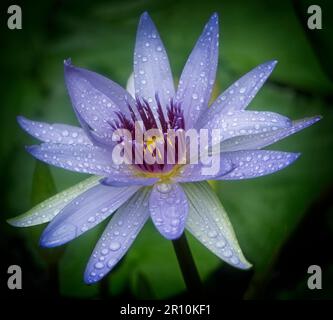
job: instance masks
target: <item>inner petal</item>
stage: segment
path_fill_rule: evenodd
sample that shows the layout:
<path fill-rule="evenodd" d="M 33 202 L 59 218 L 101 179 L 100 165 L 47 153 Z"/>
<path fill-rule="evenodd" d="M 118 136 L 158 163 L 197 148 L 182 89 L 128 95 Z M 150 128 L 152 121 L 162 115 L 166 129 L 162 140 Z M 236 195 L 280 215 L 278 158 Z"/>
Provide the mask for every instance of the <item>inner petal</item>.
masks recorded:
<path fill-rule="evenodd" d="M 172 98 L 167 106 L 162 106 L 159 96 L 155 94 L 155 102 L 157 106 L 157 112 L 153 113 L 151 104 L 146 99 L 136 96 L 135 105 L 128 103 L 128 108 L 130 117 L 120 111 L 116 113 L 117 119 L 109 123 L 113 131 L 119 133 L 120 141 L 124 143 L 124 155 L 135 168 L 140 173 L 156 175 L 170 174 L 182 158 L 185 157 L 186 152 L 179 152 L 183 145 L 185 146 L 184 140 L 185 122 L 183 111 L 180 103 L 175 103 Z M 123 131 L 126 130 L 126 137 Z"/>

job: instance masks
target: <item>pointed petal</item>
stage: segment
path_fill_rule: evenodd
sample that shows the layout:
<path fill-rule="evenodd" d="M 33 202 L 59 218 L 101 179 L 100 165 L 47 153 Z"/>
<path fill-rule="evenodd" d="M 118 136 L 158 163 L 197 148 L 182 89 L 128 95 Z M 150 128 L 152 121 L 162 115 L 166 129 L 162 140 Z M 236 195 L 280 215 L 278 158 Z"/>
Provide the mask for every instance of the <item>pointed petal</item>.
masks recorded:
<path fill-rule="evenodd" d="M 176 101 L 181 103 L 181 104 L 184 109 L 184 114 L 186 121 L 186 129 L 191 128 L 196 122 L 203 111 L 207 109 L 209 101 L 215 80 L 218 60 L 218 39 L 219 33 L 218 18 L 217 14 L 213 14 L 209 21 L 206 25 L 191 54 L 189 57 L 181 75 L 177 91 Z"/>
<path fill-rule="evenodd" d="M 200 124 L 199 127 L 205 127 L 206 123 L 216 117 L 216 114 L 225 114 L 229 112 L 240 111 L 245 109 L 249 104 L 255 96 L 267 79 L 273 70 L 277 62 L 278 61 L 269 61 L 258 66 L 246 74 L 233 84 L 221 94 L 208 110 L 203 116 L 200 120 Z"/>
<path fill-rule="evenodd" d="M 50 124 L 42 122 L 32 121 L 24 117 L 20 116 L 17 119 L 21 127 L 28 133 L 34 137 L 42 141 L 47 142 L 59 143 L 68 144 L 82 144 L 91 145 L 91 142 L 85 133 L 81 128 L 73 126 L 62 124 Z"/>
<path fill-rule="evenodd" d="M 136 186 L 120 188 L 115 188 L 99 184 L 83 193 L 66 206 L 52 221 L 43 232 L 40 241 L 41 246 L 46 247 L 53 247 L 61 245 L 68 242 L 94 227 L 109 216 L 119 207 L 131 197 L 140 187 Z"/>
<path fill-rule="evenodd" d="M 103 176 L 112 174 L 115 177 L 119 177 L 124 176 L 128 177 L 132 175 L 130 168 L 124 164 L 120 167 L 113 164 L 112 159 L 112 152 L 106 150 L 92 145 L 75 145 L 47 143 L 42 143 L 44 144 L 27 147 L 27 151 L 32 154 L 35 158 L 52 165 L 76 172 L 89 173 Z"/>
<path fill-rule="evenodd" d="M 222 152 L 213 156 L 216 165 L 212 166 L 212 164 L 207 165 L 203 163 L 188 165 L 181 171 L 179 176 L 174 179 L 178 182 L 191 182 L 207 180 L 237 180 L 254 178 L 270 174 L 283 169 L 295 161 L 299 157 L 300 153 L 294 153 L 266 150 L 250 150 L 246 151 Z M 203 170 L 207 168 L 211 170 Z"/>
<path fill-rule="evenodd" d="M 230 160 L 235 168 L 230 172 L 214 179 L 221 180 L 232 180 L 247 179 L 254 178 L 270 174 L 283 169 L 294 162 L 300 155 L 300 153 L 293 153 L 276 151 L 264 150 L 250 150 L 248 151 L 240 151 L 221 153 L 221 157 L 224 157 Z"/>
<path fill-rule="evenodd" d="M 186 196 L 180 185 L 176 184 L 163 184 L 165 183 L 155 185 L 151 193 L 149 201 L 149 209 L 153 223 L 161 234 L 166 238 L 171 240 L 180 237 L 183 232 L 188 211 L 188 204 Z"/>
<path fill-rule="evenodd" d="M 76 113 L 80 115 L 78 118 L 81 124 L 82 120 L 83 120 L 102 137 L 104 137 L 105 141 L 111 142 L 112 131 L 109 122 L 116 118 L 115 112 L 119 112 L 128 113 L 127 103 L 134 104 L 134 100 L 128 92 L 119 85 L 103 76 L 91 71 L 81 68 L 76 67 L 72 65 L 70 60 L 66 60 L 64 65 L 66 85 L 72 102 L 73 107 Z"/>
<path fill-rule="evenodd" d="M 118 262 L 126 253 L 146 222 L 149 217 L 148 203 L 149 193 L 149 188 L 144 188 L 136 193 L 130 200 L 118 209 L 111 219 L 96 246 L 87 265 L 84 276 L 85 283 L 90 284 L 94 283 L 102 279 Z"/>
<path fill-rule="evenodd" d="M 304 129 L 309 126 L 319 121 L 321 118 L 319 115 L 314 117 L 301 119 L 299 120 L 293 121 L 291 126 L 287 128 L 276 130 L 277 131 L 272 130 L 265 132 L 247 135 L 242 135 L 230 138 L 221 142 L 220 146 L 220 150 L 227 152 L 243 150 L 249 150 L 260 149 L 272 144 Z"/>
<path fill-rule="evenodd" d="M 11 225 L 17 227 L 28 227 L 45 223 L 50 221 L 70 202 L 75 198 L 87 190 L 99 184 L 100 177 L 93 176 L 57 194 L 37 205 L 24 214 L 18 216 L 7 221 Z"/>
<path fill-rule="evenodd" d="M 172 75 L 167 54 L 158 32 L 154 24 L 149 15 L 146 12 L 141 15 L 137 33 L 134 56 L 134 73 L 135 93 L 147 100 L 155 111 L 157 107 L 155 97 L 157 93 L 162 106 L 165 107 L 169 104 L 170 100 L 174 95 L 174 87 Z"/>
<path fill-rule="evenodd" d="M 205 246 L 220 258 L 232 266 L 242 269 L 247 269 L 251 267 L 251 265 L 244 257 L 240 248 L 232 226 L 226 213 L 219 200 L 212 189 L 207 182 L 201 182 L 197 183 L 190 183 L 182 185 L 189 200 L 190 205 L 188 217 L 186 224 L 187 230 L 191 233 Z"/>
<path fill-rule="evenodd" d="M 291 127 L 292 123 L 290 119 L 277 113 L 271 112 L 245 111 L 238 111 L 236 112 L 230 112 L 224 115 L 218 114 L 207 123 L 204 128 L 209 130 L 209 132 L 214 129 L 220 129 L 220 137 L 216 137 L 222 141 L 236 136 L 252 134 L 278 130 L 278 129 Z M 213 144 L 217 143 L 218 141 L 213 140 Z"/>

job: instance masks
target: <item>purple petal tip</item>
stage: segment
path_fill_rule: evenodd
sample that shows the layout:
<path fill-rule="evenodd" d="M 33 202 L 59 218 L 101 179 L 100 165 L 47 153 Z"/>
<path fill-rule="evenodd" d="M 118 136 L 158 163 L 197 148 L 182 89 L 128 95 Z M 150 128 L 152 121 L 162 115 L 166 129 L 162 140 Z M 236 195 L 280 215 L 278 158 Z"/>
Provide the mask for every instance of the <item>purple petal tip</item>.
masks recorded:
<path fill-rule="evenodd" d="M 219 20 L 218 19 L 219 16 L 217 12 L 214 12 L 211 17 L 211 19 Z"/>
<path fill-rule="evenodd" d="M 145 13 L 144 11 L 140 17 L 140 22 L 147 20 L 151 20 L 150 16 L 146 10 Z"/>
<path fill-rule="evenodd" d="M 16 119 L 21 128 L 25 129 L 25 124 L 27 119 L 25 117 L 21 116 L 17 116 Z"/>
<path fill-rule="evenodd" d="M 28 152 L 33 155 L 34 154 L 34 150 L 35 152 L 39 146 L 37 145 L 33 145 L 29 146 L 25 146 L 25 150 Z"/>
<path fill-rule="evenodd" d="M 100 279 L 95 280 L 95 278 L 90 276 L 89 274 L 84 274 L 84 279 L 83 279 L 85 284 L 88 285 L 92 285 L 98 282 L 99 280 Z"/>
<path fill-rule="evenodd" d="M 71 58 L 68 58 L 64 60 L 64 66 L 67 67 L 72 66 L 72 62 Z"/>

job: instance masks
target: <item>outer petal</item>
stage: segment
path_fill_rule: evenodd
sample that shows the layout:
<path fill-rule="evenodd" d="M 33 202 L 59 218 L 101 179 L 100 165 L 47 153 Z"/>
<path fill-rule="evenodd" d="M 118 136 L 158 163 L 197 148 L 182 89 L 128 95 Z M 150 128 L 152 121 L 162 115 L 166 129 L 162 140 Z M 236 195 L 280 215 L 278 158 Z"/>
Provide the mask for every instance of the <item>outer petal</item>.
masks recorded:
<path fill-rule="evenodd" d="M 116 83 L 94 72 L 84 69 L 75 67 L 70 60 L 66 60 L 64 64 L 66 85 L 75 111 L 81 124 L 83 125 L 82 120 L 86 123 L 100 135 L 107 142 L 111 142 L 112 132 L 109 122 L 114 120 L 116 117 L 115 112 L 122 112 L 126 114 L 128 111 L 127 103 L 134 104 L 134 100 L 128 92 Z"/>
<path fill-rule="evenodd" d="M 145 188 L 136 193 L 130 200 L 117 210 L 117 211 L 111 219 L 94 250 L 86 268 L 84 279 L 87 284 L 95 283 L 104 277 L 117 263 L 126 253 L 129 248 L 146 222 L 149 216 L 148 203 L 149 189 Z"/>
<path fill-rule="evenodd" d="M 208 180 L 234 180 L 254 178 L 270 174 L 280 170 L 291 164 L 299 157 L 300 153 L 294 153 L 265 150 L 249 150 L 247 151 L 224 152 L 214 155 L 217 164 L 219 161 L 219 167 L 208 166 L 202 163 L 190 165 L 187 165 L 176 179 L 179 182 L 190 182 Z M 215 169 L 213 170 L 205 171 L 203 170 L 211 167 Z"/>
<path fill-rule="evenodd" d="M 214 118 L 215 118 L 216 114 L 225 114 L 229 112 L 244 110 L 252 100 L 260 89 L 271 73 L 276 65 L 277 61 L 269 61 L 258 66 L 246 74 L 233 84 L 221 94 L 199 121 L 198 127 L 205 127 L 206 123 Z"/>
<path fill-rule="evenodd" d="M 20 116 L 17 119 L 21 127 L 28 133 L 38 139 L 45 142 L 61 143 L 66 144 L 81 144 L 90 145 L 92 144 L 90 140 L 82 129 L 78 127 L 62 124 L 50 124 L 42 122 L 32 121 L 24 117 Z"/>
<path fill-rule="evenodd" d="M 66 206 L 51 222 L 44 231 L 41 237 L 40 244 L 45 247 L 53 247 L 61 245 L 79 236 L 83 233 L 94 227 L 109 216 L 135 193 L 140 187 L 136 186 L 131 187 L 117 188 L 101 185 L 97 185 L 82 194 Z"/>
<path fill-rule="evenodd" d="M 135 93 L 148 101 L 154 110 L 156 110 L 155 94 L 158 94 L 160 100 L 163 107 L 167 106 L 174 95 L 174 87 L 172 75 L 167 54 L 164 47 L 157 30 L 153 22 L 146 12 L 141 15 L 137 33 L 134 56 L 134 73 Z"/>
<path fill-rule="evenodd" d="M 231 224 L 226 213 L 219 200 L 207 182 L 202 182 L 198 183 L 191 183 L 182 185 L 189 200 L 190 206 L 188 218 L 186 224 L 186 229 L 190 232 L 205 246 L 221 259 L 235 267 L 242 269 L 247 269 L 251 267 L 251 265 L 244 257 L 240 248 Z"/>
<path fill-rule="evenodd" d="M 181 103 L 181 104 L 184 109 L 185 120 L 187 129 L 193 127 L 203 110 L 207 109 L 212 90 L 215 80 L 218 58 L 218 38 L 219 34 L 218 17 L 216 13 L 214 13 L 206 25 L 189 58 L 185 66 L 180 79 L 176 97 L 176 101 Z"/>
<path fill-rule="evenodd" d="M 220 180 L 234 180 L 254 178 L 270 174 L 280 170 L 286 167 L 295 161 L 300 155 L 300 153 L 293 153 L 276 151 L 264 150 L 251 150 L 249 151 L 239 151 L 233 152 L 221 153 L 221 157 L 225 157 L 229 158 L 235 168 L 235 169 L 228 173 L 219 177 L 214 178 Z"/>
<path fill-rule="evenodd" d="M 291 127 L 292 123 L 290 119 L 277 113 L 269 112 L 247 111 L 238 111 L 234 112 L 230 112 L 225 115 L 218 114 L 208 122 L 206 124 L 204 128 L 209 130 L 209 132 L 214 129 L 220 129 L 221 136 L 217 137 L 217 141 L 212 140 L 214 144 L 232 137 L 243 135 L 259 133 L 265 132 L 273 130 L 274 131 L 283 128 L 287 128 Z"/>
<path fill-rule="evenodd" d="M 149 203 L 149 209 L 153 223 L 162 235 L 169 240 L 179 238 L 183 232 L 188 211 L 188 204 L 186 196 L 180 185 L 176 184 L 156 184 L 154 187 L 150 196 Z"/>
<path fill-rule="evenodd" d="M 47 163 L 69 170 L 78 172 L 95 174 L 104 176 L 107 175 L 114 175 L 114 177 L 121 177 L 125 175 L 128 179 L 132 174 L 128 166 L 124 165 L 121 167 L 114 165 L 112 161 L 112 152 L 106 150 L 92 145 L 73 145 L 46 143 L 42 143 L 44 144 L 27 147 L 28 152 L 38 159 Z"/>
<path fill-rule="evenodd" d="M 51 221 L 67 204 L 82 193 L 91 188 L 99 184 L 100 177 L 93 176 L 79 183 L 74 186 L 67 189 L 55 195 L 39 204 L 31 209 L 27 212 L 14 218 L 8 220 L 7 222 L 12 225 L 18 227 L 25 227 L 37 225 Z"/>
<path fill-rule="evenodd" d="M 291 126 L 287 128 L 281 129 L 275 131 L 273 130 L 265 132 L 247 135 L 242 135 L 238 136 L 222 141 L 220 145 L 220 149 L 226 152 L 228 151 L 249 150 L 260 149 L 272 144 L 299 131 L 304 129 L 309 126 L 319 121 L 321 118 L 320 116 L 316 116 L 316 117 L 300 119 L 300 120 L 293 121 Z"/>

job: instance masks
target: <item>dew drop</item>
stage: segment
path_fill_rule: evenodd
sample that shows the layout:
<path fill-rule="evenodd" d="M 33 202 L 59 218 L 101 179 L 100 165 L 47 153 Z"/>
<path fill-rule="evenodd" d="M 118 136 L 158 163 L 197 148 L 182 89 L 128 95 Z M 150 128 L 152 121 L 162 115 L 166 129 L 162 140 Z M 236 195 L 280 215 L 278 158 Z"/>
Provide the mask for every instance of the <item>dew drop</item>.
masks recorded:
<path fill-rule="evenodd" d="M 227 257 L 231 257 L 232 255 L 232 254 L 231 250 L 228 249 L 223 252 L 223 256 Z"/>
<path fill-rule="evenodd" d="M 226 244 L 224 240 L 221 240 L 217 242 L 216 245 L 217 248 L 221 248 L 225 247 Z"/>
<path fill-rule="evenodd" d="M 95 265 L 95 268 L 101 270 L 99 269 L 103 269 L 104 265 L 103 263 L 99 262 L 98 261 Z"/>
<path fill-rule="evenodd" d="M 119 250 L 121 246 L 121 244 L 117 241 L 112 241 L 110 244 L 109 248 L 111 249 L 109 250 L 115 251 Z"/>
<path fill-rule="evenodd" d="M 158 184 L 157 186 L 157 190 L 162 193 L 169 193 L 171 191 L 172 187 L 170 184 L 160 183 L 162 184 Z"/>
<path fill-rule="evenodd" d="M 88 222 L 92 223 L 95 222 L 95 217 L 90 217 L 88 220 Z"/>
<path fill-rule="evenodd" d="M 215 238 L 217 235 L 216 231 L 210 231 L 209 233 L 208 231 L 208 236 L 211 238 Z"/>
<path fill-rule="evenodd" d="M 174 219 L 171 221 L 171 225 L 176 227 L 177 226 L 179 225 L 180 220 L 178 219 Z"/>
<path fill-rule="evenodd" d="M 107 266 L 110 268 L 112 268 L 117 262 L 117 260 L 115 259 L 111 259 L 107 262 Z"/>
<path fill-rule="evenodd" d="M 107 255 L 109 251 L 109 250 L 105 248 L 101 250 L 101 254 L 103 255 Z"/>

